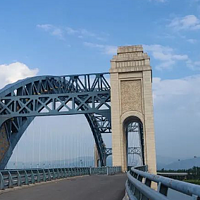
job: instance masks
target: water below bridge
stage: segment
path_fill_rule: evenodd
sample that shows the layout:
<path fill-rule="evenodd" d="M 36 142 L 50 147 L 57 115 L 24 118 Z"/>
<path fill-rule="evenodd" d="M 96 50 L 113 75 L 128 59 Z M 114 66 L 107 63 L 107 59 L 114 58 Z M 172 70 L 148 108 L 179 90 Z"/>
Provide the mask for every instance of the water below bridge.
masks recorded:
<path fill-rule="evenodd" d="M 109 176 L 103 175 L 98 175 L 79 177 L 70 178 L 59 180 L 54 181 L 41 184 L 37 184 L 33 186 L 24 186 L 19 188 L 5 190 L 1 193 L 0 191 L 0 200 L 42 200 L 46 199 L 51 200 L 78 200 L 82 199 L 93 200 L 122 200 L 124 195 L 125 189 L 126 174 L 119 174 L 117 175 L 113 175 Z"/>

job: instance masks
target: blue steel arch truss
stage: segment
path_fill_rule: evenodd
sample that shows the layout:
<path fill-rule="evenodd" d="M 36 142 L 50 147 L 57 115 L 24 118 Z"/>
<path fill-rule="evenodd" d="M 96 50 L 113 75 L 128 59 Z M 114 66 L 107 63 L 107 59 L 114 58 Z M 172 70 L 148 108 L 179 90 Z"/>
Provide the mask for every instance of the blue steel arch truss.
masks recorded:
<path fill-rule="evenodd" d="M 17 143 L 26 129 L 36 116 L 84 114 L 91 128 L 100 158 L 102 166 L 106 165 L 106 148 L 101 133 L 111 133 L 110 88 L 110 86 L 105 77 L 108 73 L 99 73 L 97 74 L 87 74 L 63 76 L 40 76 L 21 80 L 13 84 L 11 84 L 0 90 L 0 169 L 4 169 Z"/>

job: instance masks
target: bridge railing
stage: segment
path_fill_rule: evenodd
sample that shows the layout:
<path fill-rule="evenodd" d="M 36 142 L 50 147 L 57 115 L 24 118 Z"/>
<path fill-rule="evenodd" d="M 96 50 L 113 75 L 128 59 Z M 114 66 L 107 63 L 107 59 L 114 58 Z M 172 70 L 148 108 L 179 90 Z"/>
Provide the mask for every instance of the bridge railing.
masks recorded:
<path fill-rule="evenodd" d="M 134 200 L 169 200 L 168 195 L 169 189 L 176 191 L 179 193 L 184 194 L 190 196 L 194 200 L 199 200 L 200 198 L 200 186 L 193 184 L 188 183 L 181 181 L 176 180 L 160 176 L 148 173 L 146 169 L 148 168 L 144 167 L 135 168 L 131 168 L 131 170 L 127 172 L 128 179 L 126 183 L 126 187 L 127 199 Z M 157 185 L 157 190 L 151 188 L 152 184 Z"/>
<path fill-rule="evenodd" d="M 121 172 L 121 167 L 100 167 L 96 168 L 92 167 L 79 167 L 75 168 L 59 168 L 53 169 L 55 168 L 49 169 L 34 169 L 14 170 L 4 170 L 0 171 L 0 190 L 1 190 L 18 186 L 33 184 L 43 182 L 59 179 L 64 178 L 78 176 L 90 175 L 101 174 L 109 175 L 119 173 Z"/>

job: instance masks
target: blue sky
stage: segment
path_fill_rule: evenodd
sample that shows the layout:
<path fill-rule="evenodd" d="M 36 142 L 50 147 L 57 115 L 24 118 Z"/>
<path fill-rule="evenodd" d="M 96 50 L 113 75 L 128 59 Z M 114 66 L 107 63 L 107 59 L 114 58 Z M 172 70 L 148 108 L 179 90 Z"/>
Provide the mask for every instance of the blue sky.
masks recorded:
<path fill-rule="evenodd" d="M 9 1 L 1 1 L 0 10 L 2 16 L 0 20 L 1 27 L 0 30 L 1 46 L 0 51 L 1 57 L 0 62 L 3 64 L 9 64 L 16 61 L 24 63 L 31 68 L 39 68 L 39 74 L 62 74 L 83 73 L 108 71 L 110 66 L 109 62 L 116 46 L 138 44 L 153 45 L 157 44 L 170 49 L 174 54 L 181 55 L 187 55 L 189 59 L 193 62 L 199 61 L 198 45 L 199 29 L 191 30 L 193 27 L 188 27 L 178 30 L 178 27 L 170 25 L 175 20 L 180 21 L 190 14 L 198 19 L 199 9 L 199 2 L 195 0 L 165 0 L 150 0 L 124 0 L 96 1 L 88 0 L 82 1 L 78 0 L 56 1 L 51 0 L 35 1 Z M 174 60 L 178 65 L 168 66 L 168 70 L 154 70 L 154 76 L 158 76 L 162 78 L 177 78 L 187 75 L 195 74 L 197 72 L 191 69 L 183 62 L 184 60 Z M 160 63 L 158 59 L 152 59 L 152 65 L 154 69 Z"/>
<path fill-rule="evenodd" d="M 51 74 L 55 75 L 85 73 L 100 72 L 105 72 L 109 71 L 110 65 L 110 60 L 116 52 L 117 46 L 143 44 L 146 52 L 150 55 L 153 70 L 154 84 L 153 82 L 155 120 L 157 149 L 157 154 L 165 156 L 184 157 L 191 157 L 200 152 L 198 141 L 200 140 L 199 128 L 200 110 L 200 92 L 198 89 L 200 82 L 200 53 L 199 48 L 200 40 L 200 0 L 103 0 L 99 1 L 89 0 L 36 0 L 32 1 L 14 0 L 2 0 L 0 6 L 0 11 L 1 15 L 0 22 L 0 88 L 6 84 L 28 76 Z M 187 152 L 185 153 L 185 146 L 189 146 Z"/>

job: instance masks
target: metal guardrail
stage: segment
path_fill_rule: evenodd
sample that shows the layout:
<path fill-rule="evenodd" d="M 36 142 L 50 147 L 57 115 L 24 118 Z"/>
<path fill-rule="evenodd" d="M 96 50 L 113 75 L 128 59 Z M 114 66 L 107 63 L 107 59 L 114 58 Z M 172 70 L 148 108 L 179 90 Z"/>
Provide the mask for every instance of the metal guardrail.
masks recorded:
<path fill-rule="evenodd" d="M 169 200 L 168 195 L 168 190 L 171 189 L 173 190 L 189 196 L 193 198 L 193 200 L 200 200 L 200 186 L 193 184 L 180 181 L 148 173 L 146 169 L 145 171 L 145 166 L 137 168 L 131 168 L 131 170 L 127 172 L 128 179 L 126 183 L 126 191 L 128 196 L 130 200 Z M 153 182 L 157 184 L 157 190 L 151 188 Z"/>
<path fill-rule="evenodd" d="M 64 178 L 78 176 L 103 174 L 110 175 L 118 173 L 122 172 L 121 171 L 121 167 L 100 167 L 96 168 L 92 167 L 81 167 L 77 168 L 59 168 L 53 169 L 55 168 L 49 169 L 35 169 L 15 170 L 1 170 L 0 173 L 0 190 L 3 190 L 8 188 L 12 188 L 18 186 L 33 184 L 43 182 L 59 179 Z"/>

